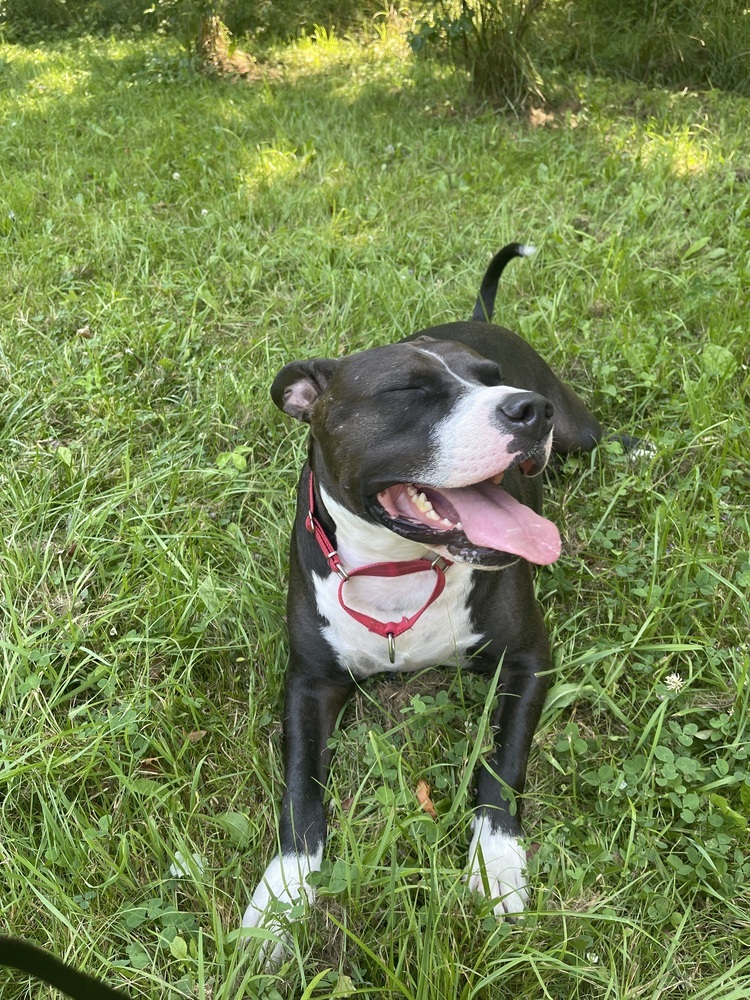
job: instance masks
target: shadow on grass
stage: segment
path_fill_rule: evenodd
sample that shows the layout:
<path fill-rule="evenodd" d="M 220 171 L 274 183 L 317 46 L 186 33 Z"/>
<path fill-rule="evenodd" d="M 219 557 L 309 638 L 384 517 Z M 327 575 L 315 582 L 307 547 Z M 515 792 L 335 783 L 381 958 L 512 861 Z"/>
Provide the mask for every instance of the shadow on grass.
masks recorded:
<path fill-rule="evenodd" d="M 42 95 L 54 86 L 59 90 L 57 97 L 73 106 L 108 109 L 117 91 L 183 88 L 185 96 L 210 93 L 216 103 L 213 112 L 217 115 L 257 101 L 258 92 L 291 115 L 301 112 L 319 116 L 321 124 L 335 123 L 342 114 L 419 115 L 460 131 L 470 121 L 496 115 L 492 108 L 470 98 L 466 76 L 436 62 L 407 58 L 395 79 L 392 60 L 377 58 L 374 45 L 352 46 L 349 56 L 287 73 L 285 67 L 260 52 L 258 78 L 225 80 L 196 73 L 187 54 L 175 42 L 157 37 L 116 42 L 88 38 L 67 42 L 45 43 L 29 48 L 8 45 L 0 70 L 4 90 Z M 707 120 L 726 111 L 722 91 L 689 90 L 681 84 L 652 85 L 627 82 L 617 76 L 601 76 L 598 83 L 612 98 L 597 112 L 635 121 L 668 117 L 671 127 L 695 125 L 697 101 L 702 116 Z M 552 73 L 553 100 L 543 113 L 517 119 L 517 127 L 564 127 L 566 114 L 581 108 L 584 87 L 571 83 L 568 70 Z M 497 112 L 498 120 L 514 120 Z M 736 101 L 735 95 L 726 94 L 726 101 Z M 444 95 L 436 102 L 436 91 Z"/>

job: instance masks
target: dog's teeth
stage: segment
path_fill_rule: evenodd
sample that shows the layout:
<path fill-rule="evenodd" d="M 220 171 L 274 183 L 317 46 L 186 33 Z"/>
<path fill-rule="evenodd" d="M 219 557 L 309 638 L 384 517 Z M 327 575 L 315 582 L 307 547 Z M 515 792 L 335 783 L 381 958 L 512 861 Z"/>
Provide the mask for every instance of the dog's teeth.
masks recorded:
<path fill-rule="evenodd" d="M 426 497 L 426 495 L 422 492 L 411 498 L 414 504 L 421 512 L 426 513 L 433 510 L 433 505 Z"/>
<path fill-rule="evenodd" d="M 452 522 L 447 518 L 443 518 L 441 523 L 445 526 L 449 528 L 453 528 L 454 526 L 453 522 Z"/>
<path fill-rule="evenodd" d="M 461 522 L 459 520 L 457 523 L 456 521 L 455 527 L 459 530 L 463 530 L 463 526 Z"/>
<path fill-rule="evenodd" d="M 429 519 L 435 521 L 439 521 L 440 519 L 439 515 L 432 509 L 425 512 L 425 516 Z"/>
<path fill-rule="evenodd" d="M 416 496 L 417 495 L 417 491 L 415 487 L 411 485 L 407 485 L 407 494 L 412 498 Z"/>
<path fill-rule="evenodd" d="M 494 485 L 500 485 L 504 476 L 504 471 L 495 476 L 492 480 L 491 480 Z"/>

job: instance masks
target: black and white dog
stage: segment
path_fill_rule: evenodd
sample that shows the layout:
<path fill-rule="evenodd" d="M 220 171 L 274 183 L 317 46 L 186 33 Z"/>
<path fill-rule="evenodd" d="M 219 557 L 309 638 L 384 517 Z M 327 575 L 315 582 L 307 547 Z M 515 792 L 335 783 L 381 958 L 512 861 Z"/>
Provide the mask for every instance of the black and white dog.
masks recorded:
<path fill-rule="evenodd" d="M 477 804 L 469 853 L 469 886 L 492 897 L 498 916 L 523 912 L 528 896 L 518 808 L 509 800 L 523 792 L 529 752 L 550 679 L 550 644 L 534 594 L 532 565 L 552 564 L 561 553 L 558 529 L 542 516 L 542 472 L 551 454 L 591 450 L 601 437 L 601 426 L 576 395 L 519 336 L 491 322 L 498 280 L 508 261 L 532 250 L 512 243 L 495 256 L 483 279 L 472 320 L 433 327 L 391 344 L 341 358 L 293 361 L 279 372 L 270 391 L 277 407 L 310 426 L 308 458 L 301 475 L 291 544 L 288 604 L 289 656 L 284 720 L 286 788 L 281 809 L 279 851 L 265 870 L 244 915 L 243 926 L 278 928 L 277 903 L 313 897 L 307 876 L 320 867 L 326 835 L 324 792 L 330 757 L 327 742 L 354 684 L 378 672 L 409 671 L 455 662 L 493 675 L 501 662 L 498 706 L 493 718 L 494 750 L 477 777 Z M 277 961 L 284 951 L 281 935 L 268 960 Z"/>

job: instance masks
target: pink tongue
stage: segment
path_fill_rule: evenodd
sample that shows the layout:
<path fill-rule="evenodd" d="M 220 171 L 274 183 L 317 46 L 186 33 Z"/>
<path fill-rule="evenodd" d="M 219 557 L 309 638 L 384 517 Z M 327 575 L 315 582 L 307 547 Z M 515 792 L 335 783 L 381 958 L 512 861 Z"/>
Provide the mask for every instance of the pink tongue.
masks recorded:
<path fill-rule="evenodd" d="M 487 482 L 473 487 L 439 490 L 456 511 L 462 524 L 464 533 L 474 544 L 519 556 L 530 562 L 541 565 L 551 564 L 558 559 L 561 551 L 561 540 L 557 527 L 550 521 L 538 515 L 528 507 L 520 503 L 503 490 Z"/>

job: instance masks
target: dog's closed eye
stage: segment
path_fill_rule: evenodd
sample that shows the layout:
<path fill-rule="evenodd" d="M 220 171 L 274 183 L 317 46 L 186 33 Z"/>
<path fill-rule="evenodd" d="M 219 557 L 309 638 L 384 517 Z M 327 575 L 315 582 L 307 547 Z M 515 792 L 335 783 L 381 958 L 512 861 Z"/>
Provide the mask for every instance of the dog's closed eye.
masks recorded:
<path fill-rule="evenodd" d="M 488 360 L 483 360 L 478 362 L 473 366 L 470 374 L 479 383 L 486 386 L 495 386 L 503 384 L 501 371 L 499 365 L 492 361 Z"/>
<path fill-rule="evenodd" d="M 381 390 L 377 394 L 378 397 L 391 397 L 395 395 L 416 394 L 423 394 L 429 392 L 427 386 L 412 383 L 410 384 L 407 383 L 402 385 L 389 386 Z"/>

